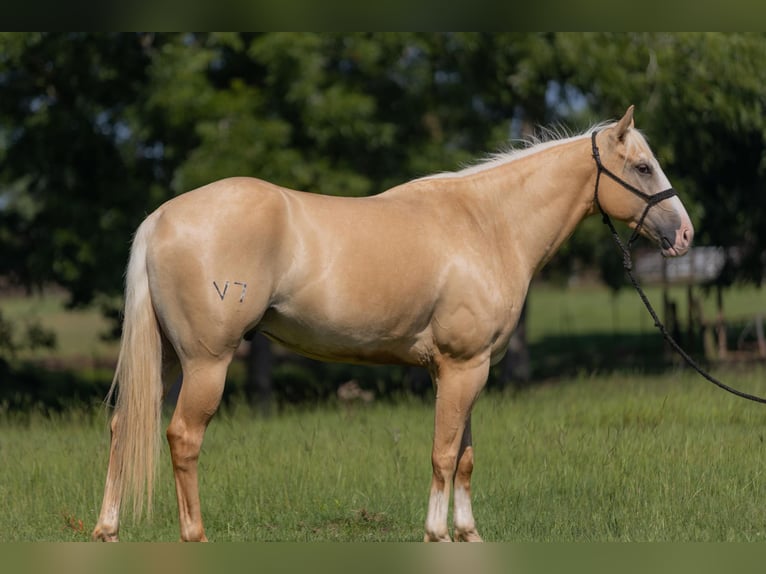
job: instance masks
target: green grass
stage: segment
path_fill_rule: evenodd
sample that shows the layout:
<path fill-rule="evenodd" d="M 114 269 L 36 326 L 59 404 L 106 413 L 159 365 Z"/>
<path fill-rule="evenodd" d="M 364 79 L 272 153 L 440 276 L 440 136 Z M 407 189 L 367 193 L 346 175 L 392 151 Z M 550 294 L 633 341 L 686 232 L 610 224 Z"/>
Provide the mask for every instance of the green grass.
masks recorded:
<path fill-rule="evenodd" d="M 560 375 L 557 383 L 516 392 L 484 394 L 476 408 L 473 422 L 477 462 L 474 483 L 474 505 L 480 532 L 492 541 L 766 541 L 764 462 L 766 408 L 731 397 L 691 373 L 670 371 L 658 374 Z M 208 536 L 215 541 L 266 540 L 311 541 L 408 541 L 421 539 L 429 486 L 433 404 L 406 399 L 398 404 L 382 403 L 346 411 L 333 405 L 285 412 L 266 420 L 235 404 L 218 415 L 208 431 L 201 461 L 202 501 Z M 63 541 L 88 539 L 98 513 L 106 465 L 108 434 L 104 413 L 83 408 L 54 413 L 4 411 L 0 409 L 0 541 Z M 529 340 L 539 354 L 532 361 L 552 361 L 549 371 L 563 373 L 556 360 L 568 353 L 593 372 L 585 357 L 611 339 L 657 352 L 659 338 L 636 294 L 624 288 L 614 298 L 607 289 L 557 289 L 535 285 L 530 292 Z M 51 356 L 41 351 L 18 358 L 44 361 L 53 358 L 89 369 L 88 362 L 114 356 L 116 345 L 103 344 L 98 337 L 108 326 L 96 311 L 66 312 L 58 295 L 36 299 L 0 299 L 4 316 L 24 321 L 38 319 L 58 333 L 59 347 Z M 178 530 L 172 472 L 165 452 L 153 520 L 133 525 L 129 517 L 123 524 L 123 540 L 177 540 Z M 726 314 L 737 316 L 763 311 L 766 297 L 760 289 L 742 288 L 725 292 Z M 766 368 L 744 371 L 722 367 L 717 373 L 726 382 L 747 391 L 766 395 Z M 704 316 L 713 318 L 716 303 L 713 294 L 703 299 Z M 685 318 L 686 292 L 676 288 L 680 316 Z M 653 366 L 644 356 L 638 364 L 644 372 Z M 649 296 L 658 304 L 661 292 L 652 288 Z"/>
<path fill-rule="evenodd" d="M 766 541 L 765 408 L 722 393 L 698 377 L 684 372 L 655 377 L 579 377 L 521 392 L 484 394 L 474 412 L 475 449 L 474 506 L 480 532 L 489 541 Z M 214 541 L 420 541 L 429 485 L 432 404 L 413 401 L 349 409 L 332 406 L 288 412 L 269 419 L 256 418 L 248 409 L 233 407 L 218 414 L 208 430 L 201 460 L 201 493 L 208 537 Z M 98 412 L 80 411 L 51 416 L 3 412 L 0 421 L 0 541 L 55 541 L 86 540 L 98 514 L 108 447 L 105 420 Z M 129 518 L 123 522 L 122 539 L 172 541 L 178 538 L 176 510 L 168 455 L 163 456 L 154 519 L 133 524 Z M 731 370 L 717 374 L 748 391 L 766 393 L 766 370 L 746 372 Z"/>
<path fill-rule="evenodd" d="M 504 478 L 502 470 L 487 478 L 487 497 L 502 508 L 515 509 L 511 520 L 498 528 L 497 537 L 503 540 L 532 541 L 746 541 L 766 539 L 761 501 L 766 485 L 764 478 L 764 407 L 728 396 L 692 374 L 651 378 L 627 377 L 581 378 L 535 391 L 523 404 L 516 403 L 509 416 L 516 421 L 505 451 L 519 469 Z M 745 387 L 762 391 L 766 386 L 762 370 L 755 374 L 719 373 L 722 377 Z M 499 427 L 492 425 L 488 431 L 496 433 Z"/>

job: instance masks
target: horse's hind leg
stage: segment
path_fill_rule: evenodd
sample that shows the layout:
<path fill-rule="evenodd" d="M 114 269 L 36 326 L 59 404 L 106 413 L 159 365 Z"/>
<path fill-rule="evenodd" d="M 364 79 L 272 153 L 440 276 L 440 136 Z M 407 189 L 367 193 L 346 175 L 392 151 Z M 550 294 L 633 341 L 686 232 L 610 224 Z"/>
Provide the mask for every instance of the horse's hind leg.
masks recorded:
<path fill-rule="evenodd" d="M 92 534 L 92 539 L 96 541 L 113 542 L 118 541 L 121 503 L 123 494 L 119 484 L 119 470 L 115 458 L 115 434 L 119 412 L 114 412 L 110 424 L 110 454 L 107 472 L 107 476 L 102 505 L 98 521 Z M 175 381 L 180 371 L 177 357 L 174 350 L 165 342 L 163 368 L 162 372 L 164 395 Z"/>
<path fill-rule="evenodd" d="M 169 443 L 175 479 L 178 504 L 181 540 L 186 541 L 206 541 L 200 506 L 197 464 L 205 430 L 220 403 L 224 387 L 226 371 L 231 359 L 231 354 L 225 358 L 208 359 L 204 361 L 195 361 L 183 365 L 183 381 L 175 411 L 167 430 L 167 438 Z"/>
<path fill-rule="evenodd" d="M 488 371 L 488 360 L 475 365 L 442 364 L 435 370 L 436 404 L 434 438 L 432 457 L 433 472 L 426 525 L 425 541 L 450 541 L 447 522 L 451 485 L 454 479 L 456 488 L 455 511 L 455 536 L 460 540 L 480 540 L 474 524 L 470 504 L 470 475 L 473 464 L 473 453 L 470 443 L 469 419 L 472 406 L 486 382 Z"/>
<path fill-rule="evenodd" d="M 117 412 L 112 417 L 110 425 L 111 430 L 110 443 L 110 452 L 105 489 L 100 514 L 92 535 L 94 541 L 114 542 L 118 541 L 119 518 L 122 494 L 118 484 L 119 477 L 116 475 L 119 471 L 115 462 L 115 432 L 118 414 Z"/>

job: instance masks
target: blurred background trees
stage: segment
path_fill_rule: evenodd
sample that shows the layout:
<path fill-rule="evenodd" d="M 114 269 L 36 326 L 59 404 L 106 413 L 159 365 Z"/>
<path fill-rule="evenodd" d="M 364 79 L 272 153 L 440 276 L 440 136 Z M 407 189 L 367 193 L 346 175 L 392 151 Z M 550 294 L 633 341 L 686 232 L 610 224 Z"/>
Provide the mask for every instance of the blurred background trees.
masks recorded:
<path fill-rule="evenodd" d="M 116 317 L 119 311 L 123 272 L 133 231 L 146 214 L 170 197 L 224 176 L 250 175 L 305 191 L 357 196 L 377 193 L 404 181 L 437 171 L 451 170 L 534 132 L 537 127 L 560 123 L 577 132 L 600 120 L 619 117 L 630 103 L 637 105 L 636 124 L 645 132 L 694 219 L 698 244 L 736 247 L 740 256 L 729 265 L 725 281 L 762 282 L 766 259 L 765 138 L 766 38 L 763 34 L 641 33 L 364 33 L 352 34 L 271 33 L 7 33 L 0 35 L 0 279 L 33 290 L 52 283 L 66 289 L 71 306 L 96 305 Z M 549 278 L 567 278 L 586 268 L 616 289 L 623 284 L 620 262 L 600 222 L 595 218 L 586 222 L 544 272 Z"/>

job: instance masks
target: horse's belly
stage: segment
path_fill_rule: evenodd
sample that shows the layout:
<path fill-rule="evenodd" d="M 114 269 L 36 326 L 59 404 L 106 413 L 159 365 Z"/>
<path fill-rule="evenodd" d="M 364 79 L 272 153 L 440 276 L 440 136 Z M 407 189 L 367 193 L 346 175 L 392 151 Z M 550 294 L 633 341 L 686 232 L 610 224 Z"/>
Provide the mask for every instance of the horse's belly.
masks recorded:
<path fill-rule="evenodd" d="M 430 354 L 424 333 L 414 329 L 409 333 L 399 333 L 388 331 L 373 323 L 364 325 L 338 324 L 331 322 L 314 322 L 305 317 L 295 319 L 282 315 L 271 309 L 264 316 L 257 329 L 267 337 L 298 353 L 311 358 L 328 361 L 374 364 L 425 364 Z"/>

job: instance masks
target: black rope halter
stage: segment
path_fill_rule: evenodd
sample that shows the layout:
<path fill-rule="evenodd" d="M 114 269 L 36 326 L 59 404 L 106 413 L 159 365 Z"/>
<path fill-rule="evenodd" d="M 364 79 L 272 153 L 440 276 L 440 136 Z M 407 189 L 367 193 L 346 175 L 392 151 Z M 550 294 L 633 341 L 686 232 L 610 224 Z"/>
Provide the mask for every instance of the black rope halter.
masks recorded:
<path fill-rule="evenodd" d="M 672 337 L 658 316 L 640 285 L 632 273 L 632 262 L 630 251 L 633 242 L 637 239 L 645 218 L 650 208 L 664 200 L 677 195 L 673 189 L 669 188 L 656 194 L 650 195 L 633 186 L 612 172 L 602 164 L 596 140 L 598 131 L 594 131 L 591 136 L 593 157 L 597 166 L 597 172 L 594 195 L 594 201 L 602 215 L 603 222 L 608 226 L 617 245 L 622 253 L 624 269 L 641 299 L 664 338 L 673 349 L 694 369 L 705 379 L 722 389 L 739 397 L 766 405 L 766 398 L 761 397 L 740 391 L 729 386 L 720 381 L 701 368 L 698 364 Z M 606 175 L 626 189 L 644 200 L 647 204 L 627 244 L 623 243 L 611 220 L 600 204 L 598 196 L 600 180 L 602 173 Z"/>
<path fill-rule="evenodd" d="M 598 194 L 600 179 L 602 173 L 606 175 L 626 189 L 646 202 L 646 206 L 635 227 L 633 233 L 628 241 L 627 247 L 630 248 L 639 236 L 642 227 L 646 216 L 651 208 L 664 200 L 677 195 L 675 190 L 672 187 L 658 193 L 650 195 L 644 192 L 627 182 L 605 167 L 601 161 L 598 147 L 596 141 L 596 137 L 599 131 L 594 131 L 591 136 L 592 148 L 592 153 L 598 169 L 595 186 L 595 202 L 601 213 L 605 223 L 613 230 L 607 214 L 600 205 Z"/>

